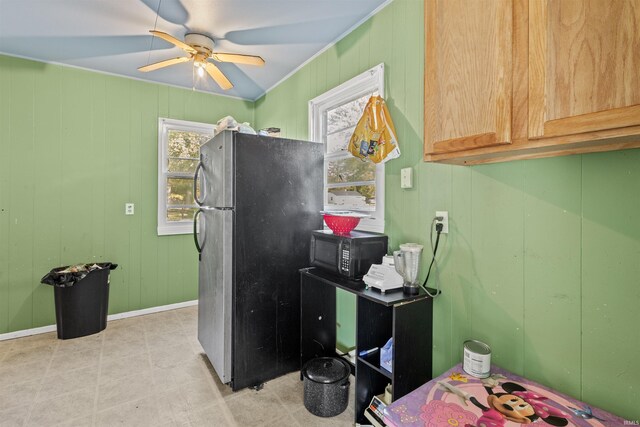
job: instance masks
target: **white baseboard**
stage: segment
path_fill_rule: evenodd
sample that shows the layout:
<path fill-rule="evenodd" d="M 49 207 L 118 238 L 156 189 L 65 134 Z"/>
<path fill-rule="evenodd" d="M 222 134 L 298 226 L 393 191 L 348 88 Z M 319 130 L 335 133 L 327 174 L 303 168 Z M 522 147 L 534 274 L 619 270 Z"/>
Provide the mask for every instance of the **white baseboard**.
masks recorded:
<path fill-rule="evenodd" d="M 184 302 L 138 310 L 114 314 L 108 316 L 107 319 L 109 321 L 145 315 L 159 312 L 172 310 L 197 305 L 199 300 L 193 300 Z M 46 333 L 56 331 L 56 325 L 47 325 L 47 326 L 11 332 L 3 334 L 0 334 L 0 341 Z"/>

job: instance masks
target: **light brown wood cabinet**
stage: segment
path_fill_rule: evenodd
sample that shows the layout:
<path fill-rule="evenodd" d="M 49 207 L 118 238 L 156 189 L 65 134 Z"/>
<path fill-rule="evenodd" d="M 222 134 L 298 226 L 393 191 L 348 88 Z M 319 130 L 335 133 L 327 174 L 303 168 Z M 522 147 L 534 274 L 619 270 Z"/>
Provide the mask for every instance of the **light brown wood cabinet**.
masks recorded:
<path fill-rule="evenodd" d="M 463 164 L 471 164 L 640 147 L 640 0 L 425 0 L 425 101 L 424 160 Z"/>

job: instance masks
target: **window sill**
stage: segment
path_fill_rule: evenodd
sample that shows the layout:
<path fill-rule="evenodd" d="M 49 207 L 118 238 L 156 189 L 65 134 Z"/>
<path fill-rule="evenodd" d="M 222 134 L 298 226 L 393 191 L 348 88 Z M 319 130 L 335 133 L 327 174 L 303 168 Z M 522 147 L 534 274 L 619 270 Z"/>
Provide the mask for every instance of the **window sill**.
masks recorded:
<path fill-rule="evenodd" d="M 181 223 L 173 225 L 161 226 L 157 226 L 157 235 L 160 236 L 172 235 L 193 234 L 193 222 L 188 222 L 186 223 Z"/>

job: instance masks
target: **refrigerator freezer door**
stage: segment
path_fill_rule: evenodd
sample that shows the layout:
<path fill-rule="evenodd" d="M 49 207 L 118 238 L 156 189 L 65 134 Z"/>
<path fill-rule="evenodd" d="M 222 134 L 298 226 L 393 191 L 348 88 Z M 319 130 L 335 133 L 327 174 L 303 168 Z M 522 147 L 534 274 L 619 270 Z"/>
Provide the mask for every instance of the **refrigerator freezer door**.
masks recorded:
<path fill-rule="evenodd" d="M 231 355 L 232 350 L 231 341 L 232 268 L 232 232 L 234 211 L 230 210 L 202 209 L 199 227 L 201 254 L 199 264 L 199 299 L 198 322 L 198 338 L 204 350 L 220 379 L 224 384 L 232 381 Z"/>
<path fill-rule="evenodd" d="M 233 143 L 234 137 L 234 132 L 230 131 L 223 131 L 201 146 L 200 155 L 201 168 L 198 175 L 201 180 L 201 191 L 198 201 L 201 206 L 212 208 L 217 207 L 233 207 L 233 165 L 234 147 Z"/>

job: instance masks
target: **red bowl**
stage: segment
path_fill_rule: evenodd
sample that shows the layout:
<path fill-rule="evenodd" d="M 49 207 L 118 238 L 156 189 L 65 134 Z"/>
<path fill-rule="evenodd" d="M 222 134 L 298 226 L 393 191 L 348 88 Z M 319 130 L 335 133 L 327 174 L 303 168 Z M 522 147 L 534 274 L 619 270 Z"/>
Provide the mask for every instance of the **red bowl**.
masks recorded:
<path fill-rule="evenodd" d="M 348 234 L 358 225 L 360 221 L 360 217 L 346 216 L 338 216 L 334 215 L 324 214 L 323 216 L 324 220 L 327 225 L 334 233 L 339 235 Z"/>

